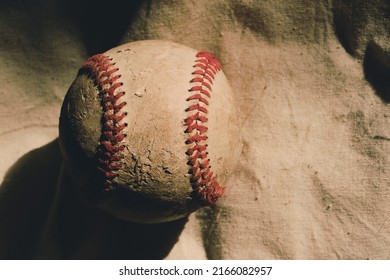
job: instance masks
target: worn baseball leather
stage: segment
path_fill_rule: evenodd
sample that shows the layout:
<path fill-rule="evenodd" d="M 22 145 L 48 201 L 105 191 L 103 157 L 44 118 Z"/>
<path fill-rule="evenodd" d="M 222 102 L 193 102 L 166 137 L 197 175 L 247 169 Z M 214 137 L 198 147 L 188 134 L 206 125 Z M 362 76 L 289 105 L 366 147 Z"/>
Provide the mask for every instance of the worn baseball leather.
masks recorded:
<path fill-rule="evenodd" d="M 170 221 L 187 215 L 200 207 L 213 204 L 223 193 L 223 185 L 237 162 L 241 148 L 240 135 L 240 118 L 230 85 L 219 64 L 212 55 L 173 42 L 152 40 L 129 43 L 112 49 L 101 55 L 94 56 L 85 63 L 67 93 L 62 110 L 60 124 L 60 139 L 64 156 L 71 175 L 83 198 L 90 203 L 98 205 L 116 216 L 126 220 L 149 223 Z"/>

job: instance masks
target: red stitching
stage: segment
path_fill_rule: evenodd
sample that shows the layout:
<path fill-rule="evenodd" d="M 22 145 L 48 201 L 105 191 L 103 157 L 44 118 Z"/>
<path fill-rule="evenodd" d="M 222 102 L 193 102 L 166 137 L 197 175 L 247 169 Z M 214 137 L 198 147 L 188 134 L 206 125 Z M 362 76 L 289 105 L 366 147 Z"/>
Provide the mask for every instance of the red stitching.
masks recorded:
<path fill-rule="evenodd" d="M 123 131 L 127 124 L 122 122 L 127 113 L 121 111 L 127 102 L 118 102 L 119 98 L 126 94 L 122 91 L 116 92 L 124 83 L 118 82 L 122 75 L 114 75 L 120 68 L 113 68 L 115 65 L 109 57 L 102 54 L 91 56 L 85 63 L 79 71 L 88 73 L 94 80 L 99 92 L 100 100 L 104 113 L 101 119 L 102 123 L 102 131 L 99 144 L 96 151 L 98 170 L 104 177 L 104 183 L 105 191 L 113 189 L 114 185 L 113 181 L 118 175 L 117 171 L 121 169 L 122 165 L 120 161 L 124 158 L 121 152 L 126 148 L 122 142 L 126 136 Z"/>
<path fill-rule="evenodd" d="M 208 113 L 208 112 L 207 108 L 203 106 L 198 103 L 196 104 L 191 105 L 185 110 L 188 111 L 192 111 L 196 110 L 200 111 L 204 113 Z"/>
<path fill-rule="evenodd" d="M 189 103 L 186 111 L 192 113 L 184 121 L 186 127 L 185 131 L 189 136 L 186 142 L 188 148 L 186 153 L 189 157 L 188 164 L 190 168 L 189 173 L 191 176 L 191 182 L 195 196 L 199 198 L 205 205 L 211 205 L 216 202 L 219 197 L 223 195 L 225 189 L 220 186 L 211 170 L 210 162 L 207 151 L 207 134 L 208 127 L 206 126 L 209 101 L 212 92 L 211 87 L 216 73 L 222 69 L 219 63 L 209 52 L 202 51 L 197 53 L 194 62 L 195 69 L 192 73 L 193 77 L 189 82 L 193 85 L 189 88 L 190 96 L 186 99 Z"/>

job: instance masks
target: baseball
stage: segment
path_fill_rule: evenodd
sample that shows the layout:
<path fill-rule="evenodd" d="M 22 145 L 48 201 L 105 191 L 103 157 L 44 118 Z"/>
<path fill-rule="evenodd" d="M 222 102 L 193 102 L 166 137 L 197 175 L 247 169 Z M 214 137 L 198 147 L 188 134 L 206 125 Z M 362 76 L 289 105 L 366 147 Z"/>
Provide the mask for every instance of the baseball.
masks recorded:
<path fill-rule="evenodd" d="M 169 221 L 184 217 L 203 206 L 212 205 L 224 194 L 226 180 L 233 171 L 241 150 L 240 131 L 240 118 L 231 88 L 216 58 L 206 51 L 198 51 L 183 45 L 166 41 L 149 40 L 128 43 L 91 57 L 82 65 L 63 102 L 60 119 L 60 143 L 66 169 L 81 198 L 89 204 L 100 207 L 119 218 L 138 223 L 156 223 Z"/>

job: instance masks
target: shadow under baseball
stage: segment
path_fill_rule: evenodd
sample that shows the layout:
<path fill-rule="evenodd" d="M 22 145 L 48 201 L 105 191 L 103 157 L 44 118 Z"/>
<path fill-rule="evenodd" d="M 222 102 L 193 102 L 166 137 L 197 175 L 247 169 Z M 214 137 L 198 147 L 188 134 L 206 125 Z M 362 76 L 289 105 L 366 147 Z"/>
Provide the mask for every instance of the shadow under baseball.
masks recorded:
<path fill-rule="evenodd" d="M 188 219 L 182 219 L 167 223 L 155 224 L 136 224 L 117 219 L 101 210 L 86 205 L 79 200 L 73 191 L 67 178 L 62 171 L 62 160 L 57 139 L 52 142 L 38 149 L 31 151 L 19 159 L 8 171 L 0 188 L 0 259 L 162 259 L 166 257 L 177 241 Z"/>

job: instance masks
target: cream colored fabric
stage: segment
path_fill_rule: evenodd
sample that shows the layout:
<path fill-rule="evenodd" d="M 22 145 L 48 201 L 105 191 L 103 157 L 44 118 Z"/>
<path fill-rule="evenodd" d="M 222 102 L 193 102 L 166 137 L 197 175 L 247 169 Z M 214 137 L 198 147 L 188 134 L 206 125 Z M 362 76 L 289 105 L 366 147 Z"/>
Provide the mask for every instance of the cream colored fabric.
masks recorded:
<path fill-rule="evenodd" d="M 243 129 L 244 148 L 238 166 L 227 184 L 228 190 L 215 208 L 202 210 L 191 216 L 167 258 L 268 259 L 390 259 L 390 106 L 389 68 L 390 62 L 390 23 L 388 1 L 319 0 L 315 1 L 233 1 L 167 1 L 145 1 L 134 14 L 128 26 L 120 26 L 124 31 L 120 42 L 148 39 L 162 39 L 175 41 L 197 49 L 210 51 L 219 59 L 236 95 L 240 109 L 245 118 Z M 82 30 L 73 17 L 63 15 L 62 6 L 54 3 L 44 7 L 37 6 L 21 9 L 7 7 L 2 11 L 1 20 L 3 30 L 0 53 L 1 60 L 0 143 L 2 148 L 1 175 L 23 154 L 46 143 L 57 136 L 57 125 L 61 101 L 84 59 L 90 54 Z M 42 177 L 51 170 L 42 170 Z M 3 186 L 12 185 L 8 180 Z M 41 24 L 31 25 L 38 20 Z M 11 209 L 7 216 L 12 217 Z"/>

